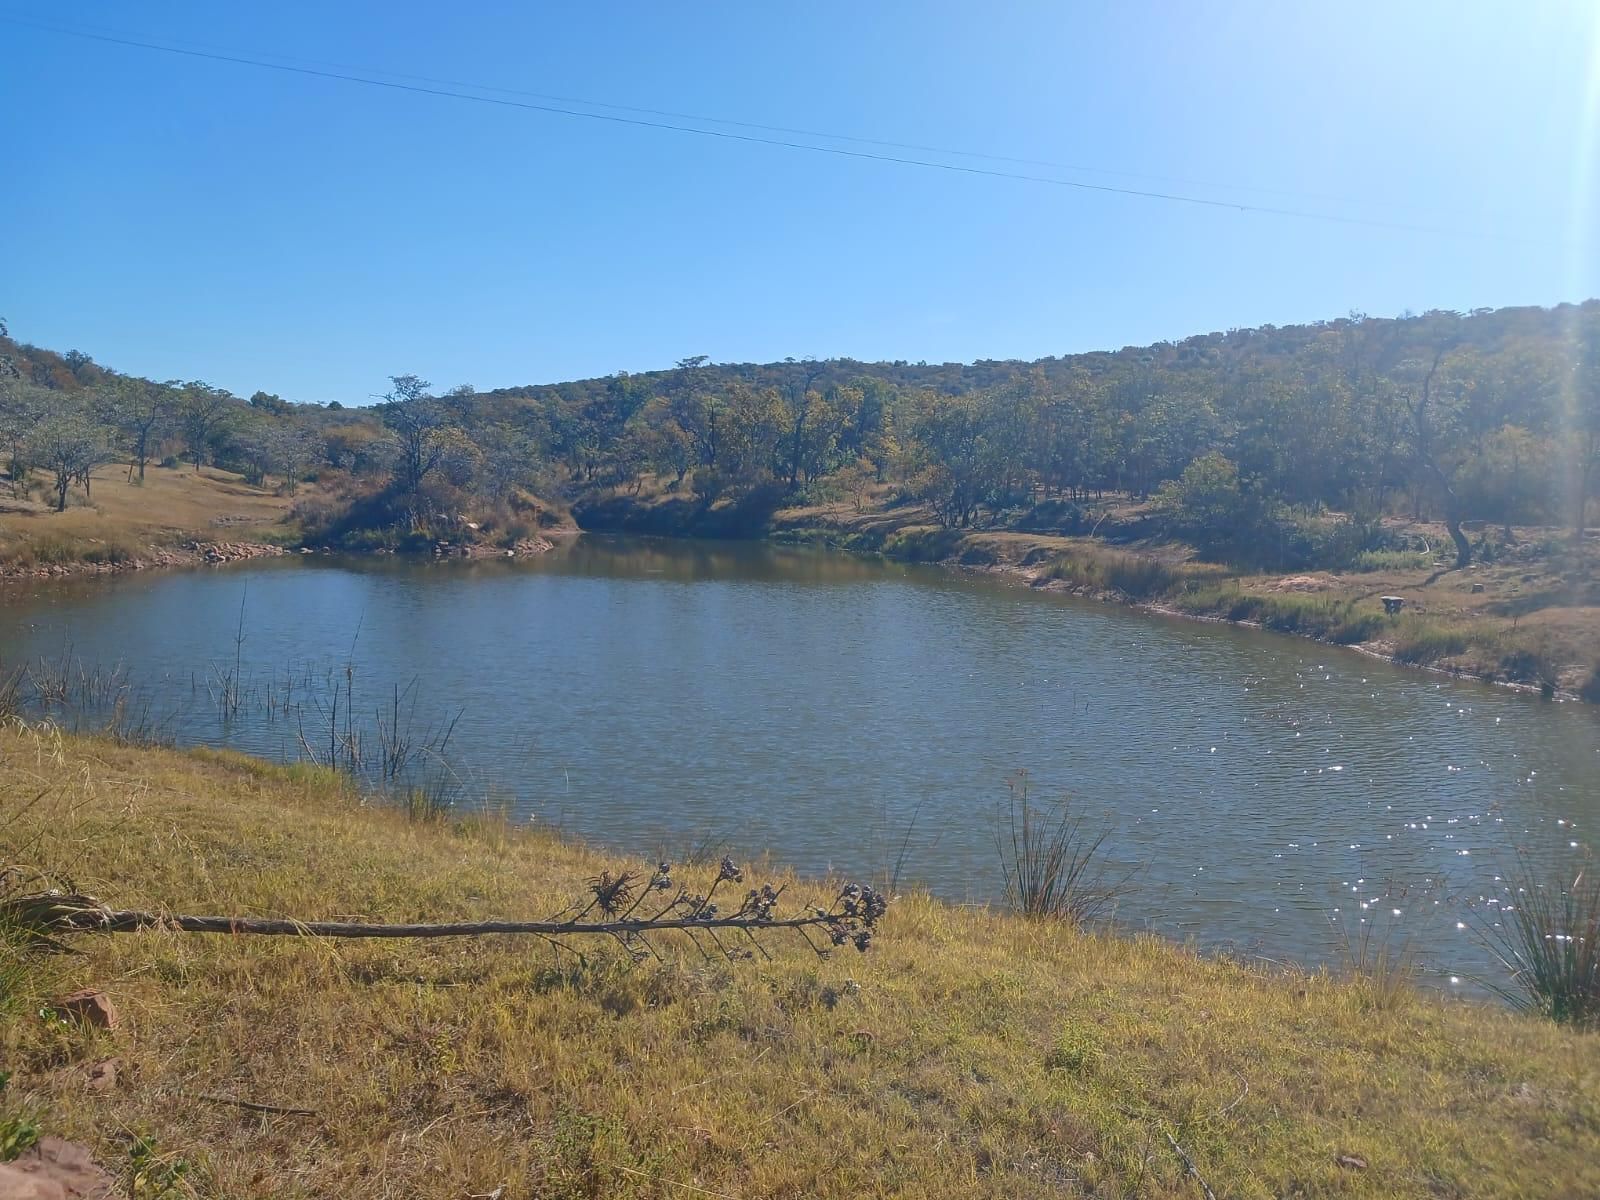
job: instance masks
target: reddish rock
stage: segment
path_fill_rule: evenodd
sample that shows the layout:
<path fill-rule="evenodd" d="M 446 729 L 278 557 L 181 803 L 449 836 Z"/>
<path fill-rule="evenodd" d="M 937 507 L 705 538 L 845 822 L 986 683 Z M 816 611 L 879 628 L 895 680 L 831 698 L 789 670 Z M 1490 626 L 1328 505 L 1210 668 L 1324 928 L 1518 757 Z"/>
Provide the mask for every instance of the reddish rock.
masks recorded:
<path fill-rule="evenodd" d="M 88 1069 L 87 1086 L 91 1091 L 101 1092 L 115 1090 L 121 1063 L 120 1059 L 112 1058 L 95 1064 Z"/>
<path fill-rule="evenodd" d="M 120 1025 L 119 1014 L 109 998 L 102 992 L 95 989 L 83 989 L 63 997 L 52 1006 L 60 1013 L 88 1025 L 114 1032 Z"/>
<path fill-rule="evenodd" d="M 0 1164 L 0 1197 L 4 1200 L 110 1200 L 115 1194 L 113 1177 L 93 1162 L 86 1147 L 48 1135 L 11 1163 Z"/>

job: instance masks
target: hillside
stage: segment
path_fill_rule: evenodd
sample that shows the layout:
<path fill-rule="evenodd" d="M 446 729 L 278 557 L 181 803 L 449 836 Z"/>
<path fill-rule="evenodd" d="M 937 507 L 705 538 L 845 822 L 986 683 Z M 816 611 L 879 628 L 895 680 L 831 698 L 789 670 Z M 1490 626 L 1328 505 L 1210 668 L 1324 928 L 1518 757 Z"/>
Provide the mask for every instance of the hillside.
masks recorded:
<path fill-rule="evenodd" d="M 177 1194 L 260 1196 L 740 1197 L 1199 1196 L 1184 1155 L 1218 1196 L 1580 1196 L 1600 1191 L 1600 1041 L 1530 1017 L 1416 994 L 1392 971 L 1344 979 L 1202 957 L 1154 938 L 1113 938 L 909 895 L 894 902 L 872 948 L 821 961 L 795 939 L 764 938 L 771 956 L 731 962 L 663 941 L 661 959 L 632 964 L 616 947 L 594 946 L 584 962 L 524 939 L 355 942 L 171 934 L 78 935 L 76 956 L 21 957 L 7 940 L 0 1045 L 12 1078 L 0 1122 L 30 1113 L 43 1131 L 79 1140 L 139 1195 L 177 1179 Z M 404 812 L 363 802 L 334 775 L 223 755 L 136 749 L 13 727 L 0 734 L 0 852 L 7 863 L 61 875 L 113 905 L 197 912 L 391 920 L 545 916 L 579 898 L 602 871 L 632 864 L 493 818 L 409 820 Z M 84 986 L 103 989 L 121 1018 L 110 1033 L 53 1018 L 51 998 Z M 828 895 L 822 882 L 782 879 L 787 904 Z M 681 866 L 691 881 L 715 868 Z"/>

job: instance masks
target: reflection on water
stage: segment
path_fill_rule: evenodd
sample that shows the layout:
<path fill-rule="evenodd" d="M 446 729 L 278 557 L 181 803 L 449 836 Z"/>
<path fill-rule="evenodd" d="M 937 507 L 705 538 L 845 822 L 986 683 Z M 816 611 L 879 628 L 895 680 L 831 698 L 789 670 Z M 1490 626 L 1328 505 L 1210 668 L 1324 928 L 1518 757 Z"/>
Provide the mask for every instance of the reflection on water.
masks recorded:
<path fill-rule="evenodd" d="M 1600 812 L 1600 713 L 1389 667 L 1348 652 L 1249 631 L 1169 621 L 927 568 L 747 544 L 584 538 L 534 562 L 420 564 L 395 560 L 282 559 L 224 571 L 155 574 L 9 590 L 0 595 L 0 658 L 13 663 L 70 651 L 85 663 L 125 665 L 173 736 L 293 759 L 327 735 L 324 699 L 354 661 L 353 710 L 370 727 L 403 689 L 421 727 L 460 716 L 449 745 L 480 796 L 489 788 L 520 815 L 639 853 L 718 840 L 748 853 L 766 850 L 806 871 L 884 872 L 908 845 L 902 878 L 956 899 L 992 897 L 999 882 L 992 834 L 1008 773 L 1028 769 L 1036 797 L 1064 793 L 1113 822 L 1116 857 L 1144 865 L 1139 890 L 1122 903 L 1121 918 L 1207 944 L 1305 961 L 1338 959 L 1337 924 L 1358 934 L 1366 920 L 1410 938 L 1444 973 L 1467 977 L 1487 969 L 1486 956 L 1457 924 L 1457 894 L 1492 891 L 1518 842 L 1547 858 L 1582 843 Z M 215 698 L 236 657 L 249 702 L 230 718 Z M 299 712 L 260 700 L 289 690 Z M 245 639 L 234 645 L 243 603 Z"/>

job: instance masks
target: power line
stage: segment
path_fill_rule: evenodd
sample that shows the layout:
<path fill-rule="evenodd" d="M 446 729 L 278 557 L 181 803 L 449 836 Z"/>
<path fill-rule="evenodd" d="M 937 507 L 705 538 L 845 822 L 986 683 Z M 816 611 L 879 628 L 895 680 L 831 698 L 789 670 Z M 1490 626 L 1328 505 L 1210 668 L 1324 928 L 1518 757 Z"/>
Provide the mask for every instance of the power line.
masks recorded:
<path fill-rule="evenodd" d="M 588 112 L 556 105 L 452 90 L 476 85 L 427 86 L 397 82 L 347 71 L 267 61 L 258 57 L 191 48 L 143 39 L 59 26 L 0 13 L 0 21 L 70 37 L 193 58 L 426 95 L 574 118 L 860 160 L 874 161 L 968 175 L 1250 213 L 1423 234 L 1512 241 L 1526 240 L 1495 232 L 1455 229 L 1300 209 L 1229 201 L 1175 192 L 1148 190 L 830 146 L 605 113 Z"/>
<path fill-rule="evenodd" d="M 321 61 L 271 52 L 260 57 L 329 70 L 375 75 L 452 88 L 460 88 L 638 114 L 886 148 L 1073 172 L 1274 196 L 1326 201 L 1343 204 L 1374 203 L 1326 193 L 1290 190 L 1090 166 L 1032 157 L 1007 155 L 742 120 L 647 107 L 396 71 L 385 68 Z M 143 36 L 126 30 L 55 25 L 0 14 L 0 19 L 11 19 L 34 28 L 71 35 L 107 35 L 137 41 Z M 232 55 L 233 49 L 181 41 L 177 47 Z"/>

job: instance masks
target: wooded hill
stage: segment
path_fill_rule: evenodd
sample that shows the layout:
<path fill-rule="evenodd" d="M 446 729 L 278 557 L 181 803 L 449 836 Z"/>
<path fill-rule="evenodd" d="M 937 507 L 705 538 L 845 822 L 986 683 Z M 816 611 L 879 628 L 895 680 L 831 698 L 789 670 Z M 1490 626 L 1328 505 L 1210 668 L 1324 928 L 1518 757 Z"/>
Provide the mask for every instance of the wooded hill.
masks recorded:
<path fill-rule="evenodd" d="M 259 391 L 248 402 L 201 383 L 154 383 L 118 375 L 76 352 L 60 355 L 0 338 L 9 377 L 0 383 L 0 433 L 20 487 L 26 465 L 46 470 L 63 505 L 88 460 L 144 463 L 179 454 L 285 483 L 316 476 L 325 499 L 301 516 L 309 537 L 339 544 L 419 543 L 466 513 L 509 528 L 530 510 L 530 496 L 675 495 L 704 510 L 735 505 L 757 514 L 815 498 L 920 503 L 948 528 L 1048 520 L 1068 531 L 1093 523 L 1095 501 L 1110 493 L 1153 499 L 1165 529 L 1213 558 L 1248 564 L 1270 543 L 1277 564 L 1333 566 L 1383 544 L 1382 515 L 1402 512 L 1446 521 L 1462 565 L 1487 544 L 1472 526 L 1550 525 L 1580 535 L 1600 487 L 1600 300 L 1575 305 L 1366 317 L 1198 335 L 1181 341 L 1036 360 L 941 365 L 800 359 L 768 364 L 716 364 L 691 356 L 667 370 L 481 392 L 465 385 L 440 395 L 416 376 L 393 376 L 386 402 L 364 409 L 296 405 Z"/>

